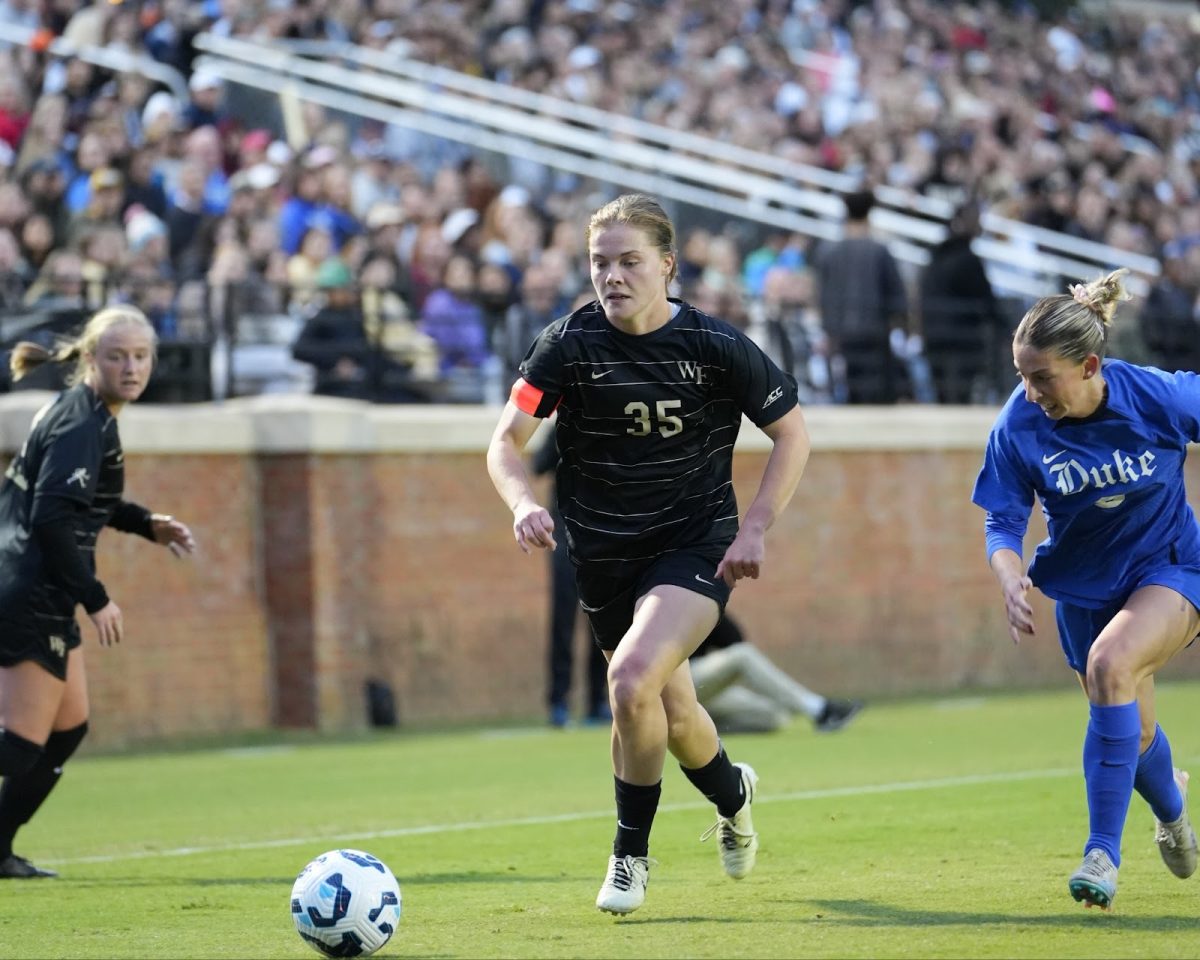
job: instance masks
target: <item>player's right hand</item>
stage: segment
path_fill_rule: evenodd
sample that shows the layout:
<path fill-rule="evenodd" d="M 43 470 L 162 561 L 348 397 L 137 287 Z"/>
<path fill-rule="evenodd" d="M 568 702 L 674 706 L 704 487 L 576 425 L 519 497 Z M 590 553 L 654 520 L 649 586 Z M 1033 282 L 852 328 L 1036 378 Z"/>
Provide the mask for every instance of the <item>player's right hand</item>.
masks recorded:
<path fill-rule="evenodd" d="M 554 523 L 548 510 L 533 502 L 514 510 L 514 533 L 517 543 L 526 554 L 532 553 L 531 547 L 554 550 L 557 545 L 553 535 Z"/>
<path fill-rule="evenodd" d="M 1027 592 L 1032 586 L 1032 582 L 1028 576 L 1012 577 L 1002 585 L 1010 636 L 1015 644 L 1019 644 L 1021 635 L 1034 635 L 1033 610 L 1027 599 Z"/>
<path fill-rule="evenodd" d="M 106 606 L 89 615 L 96 629 L 101 646 L 110 646 L 121 641 L 123 634 L 123 623 L 122 612 L 116 603 L 110 600 Z"/>

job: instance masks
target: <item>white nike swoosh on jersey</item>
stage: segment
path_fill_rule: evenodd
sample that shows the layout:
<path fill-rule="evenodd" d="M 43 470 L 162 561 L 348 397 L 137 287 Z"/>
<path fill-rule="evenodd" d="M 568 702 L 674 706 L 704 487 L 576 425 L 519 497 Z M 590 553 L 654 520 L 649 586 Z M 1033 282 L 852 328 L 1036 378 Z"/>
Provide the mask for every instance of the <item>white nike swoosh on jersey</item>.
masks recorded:
<path fill-rule="evenodd" d="M 609 375 L 612 371 L 611 369 L 598 373 L 594 371 L 590 374 L 592 379 L 596 379 Z"/>
<path fill-rule="evenodd" d="M 1048 464 L 1052 462 L 1062 455 L 1067 452 L 1065 450 L 1061 450 L 1053 455 L 1047 456 L 1043 456 L 1041 461 L 1045 464 Z"/>
<path fill-rule="evenodd" d="M 707 585 L 713 585 L 713 582 L 700 577 L 698 574 L 694 576 L 696 580 Z"/>

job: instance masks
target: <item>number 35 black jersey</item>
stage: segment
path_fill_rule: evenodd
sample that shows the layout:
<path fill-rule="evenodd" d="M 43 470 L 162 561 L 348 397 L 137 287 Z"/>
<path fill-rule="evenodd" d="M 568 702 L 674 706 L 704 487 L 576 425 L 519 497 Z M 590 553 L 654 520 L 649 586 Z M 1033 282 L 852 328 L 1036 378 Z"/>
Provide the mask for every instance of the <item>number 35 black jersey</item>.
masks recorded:
<path fill-rule="evenodd" d="M 732 484 L 732 454 L 743 413 L 760 428 L 777 420 L 797 405 L 796 384 L 738 329 L 685 303 L 671 301 L 676 312 L 668 324 L 646 335 L 629 335 L 612 326 L 596 301 L 545 328 L 524 359 L 511 398 L 524 413 L 544 418 L 557 410 L 556 438 L 560 459 L 556 483 L 568 547 L 574 562 L 615 571 L 622 562 L 642 562 L 680 548 L 712 550 L 718 557 L 738 533 L 738 512 Z"/>

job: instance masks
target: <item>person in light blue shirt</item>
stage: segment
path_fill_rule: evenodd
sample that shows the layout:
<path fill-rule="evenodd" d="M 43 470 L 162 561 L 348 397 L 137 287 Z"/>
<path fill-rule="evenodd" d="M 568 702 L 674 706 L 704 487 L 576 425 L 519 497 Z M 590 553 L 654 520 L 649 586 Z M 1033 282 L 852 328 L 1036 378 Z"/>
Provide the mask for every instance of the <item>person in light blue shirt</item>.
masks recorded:
<path fill-rule="evenodd" d="M 1078 675 L 1091 707 L 1082 757 L 1090 824 L 1082 865 L 1067 881 L 1075 900 L 1107 909 L 1116 893 L 1122 831 L 1134 789 L 1149 803 L 1157 822 L 1156 841 L 1166 866 L 1179 878 L 1189 877 L 1197 867 L 1197 841 L 1186 811 L 1187 774 L 1173 767 L 1170 746 L 1154 715 L 1154 674 L 1200 634 L 1200 527 L 1185 497 L 1184 470 L 1187 443 L 1200 442 L 1200 377 L 1190 372 L 1173 373 L 1105 358 L 1109 329 L 1119 302 L 1128 299 L 1120 269 L 1096 281 L 1038 301 L 1023 318 L 1013 337 L 1013 360 L 1021 380 L 993 425 L 972 500 L 986 511 L 985 531 L 989 564 L 1001 587 L 1012 641 L 1036 632 L 1027 592 L 1034 586 L 1056 602 L 1057 627 L 1067 663 Z M 1041 505 L 1049 531 L 1025 572 L 1021 544 L 1035 498 Z"/>

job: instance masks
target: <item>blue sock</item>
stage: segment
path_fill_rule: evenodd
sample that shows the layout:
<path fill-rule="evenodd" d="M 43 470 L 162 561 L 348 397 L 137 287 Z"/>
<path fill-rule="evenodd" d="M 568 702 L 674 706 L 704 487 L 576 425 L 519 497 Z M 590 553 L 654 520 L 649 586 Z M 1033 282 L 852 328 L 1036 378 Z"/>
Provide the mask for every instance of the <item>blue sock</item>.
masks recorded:
<path fill-rule="evenodd" d="M 1163 823 L 1173 822 L 1182 814 L 1183 800 L 1175 780 L 1170 744 L 1160 727 L 1156 727 L 1155 735 L 1150 746 L 1139 756 L 1134 781 L 1134 788 L 1149 804 L 1156 818 Z"/>
<path fill-rule="evenodd" d="M 1089 810 L 1090 833 L 1084 852 L 1098 848 L 1104 850 L 1115 865 L 1119 865 L 1121 837 L 1132 793 L 1140 740 L 1140 721 L 1137 701 L 1119 705 L 1091 705 L 1089 722 L 1083 748 L 1083 764 Z"/>

